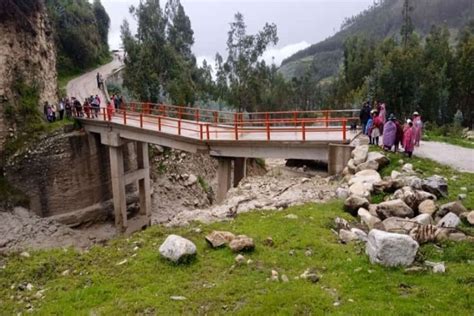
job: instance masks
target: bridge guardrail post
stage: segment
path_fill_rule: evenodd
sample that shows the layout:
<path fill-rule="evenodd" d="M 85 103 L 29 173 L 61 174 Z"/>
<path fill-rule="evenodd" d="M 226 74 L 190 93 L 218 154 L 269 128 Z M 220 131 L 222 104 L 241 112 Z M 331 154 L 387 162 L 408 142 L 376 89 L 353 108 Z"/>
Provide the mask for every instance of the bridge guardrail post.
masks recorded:
<path fill-rule="evenodd" d="M 203 140 L 203 124 L 199 124 L 199 127 L 200 131 L 199 130 L 200 136 L 200 140 Z"/>
<path fill-rule="evenodd" d="M 347 125 L 347 121 L 345 118 L 343 121 L 342 132 L 343 130 L 343 141 L 346 141 L 346 137 Z"/>
<path fill-rule="evenodd" d="M 182 119 L 178 120 L 178 135 L 181 136 L 181 120 Z"/>
<path fill-rule="evenodd" d="M 325 112 L 325 123 L 327 129 L 329 126 L 329 112 L 327 109 Z"/>
<path fill-rule="evenodd" d="M 302 120 L 302 140 L 305 141 L 306 139 L 306 129 L 305 122 L 306 121 Z"/>
<path fill-rule="evenodd" d="M 140 113 L 140 128 L 143 128 L 143 113 Z"/>
<path fill-rule="evenodd" d="M 238 134 L 238 124 L 237 120 L 234 124 L 235 136 L 235 140 L 238 140 L 239 139 Z"/>
<path fill-rule="evenodd" d="M 206 134 L 207 140 L 210 140 L 210 128 L 209 126 L 211 125 L 207 124 L 206 125 Z"/>
<path fill-rule="evenodd" d="M 124 125 L 127 125 L 126 112 L 125 108 L 123 111 L 123 121 Z"/>
<path fill-rule="evenodd" d="M 161 116 L 158 116 L 158 131 L 162 132 L 161 131 L 162 127 L 161 124 L 162 126 L 161 121 Z"/>
<path fill-rule="evenodd" d="M 271 137 L 270 136 L 271 131 L 270 130 L 270 125 L 269 121 L 266 121 L 266 129 L 267 137 L 267 141 L 270 141 Z"/>

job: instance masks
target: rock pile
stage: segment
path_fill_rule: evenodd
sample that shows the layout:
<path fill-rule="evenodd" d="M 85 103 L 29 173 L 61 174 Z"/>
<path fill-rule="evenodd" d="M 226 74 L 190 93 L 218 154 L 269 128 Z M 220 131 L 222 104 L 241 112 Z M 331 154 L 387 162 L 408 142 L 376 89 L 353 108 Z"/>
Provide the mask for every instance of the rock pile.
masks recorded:
<path fill-rule="evenodd" d="M 228 220 L 234 218 L 237 214 L 248 212 L 252 210 L 267 210 L 269 211 L 282 210 L 290 206 L 303 204 L 308 202 L 327 201 L 335 197 L 335 184 L 331 182 L 329 178 L 324 178 L 320 176 L 315 176 L 311 178 L 291 177 L 282 177 L 269 174 L 262 176 L 249 177 L 242 180 L 238 187 L 230 189 L 225 200 L 222 204 L 205 209 L 184 210 L 175 215 L 166 225 L 169 226 L 185 226 L 194 221 L 205 223 Z"/>
<path fill-rule="evenodd" d="M 382 153 L 368 153 L 368 146 L 363 145 L 355 148 L 345 171 L 345 178 L 348 183 L 348 196 L 345 200 L 344 207 L 346 211 L 359 218 L 364 230 L 352 226 L 338 217 L 335 221 L 340 241 L 346 243 L 359 240 L 366 243 L 366 251 L 372 263 L 378 263 L 386 266 L 409 265 L 413 263 L 420 244 L 445 240 L 474 240 L 472 236 L 467 236 L 457 228 L 463 218 L 473 226 L 474 220 L 474 211 L 468 212 L 461 202 L 457 201 L 444 204 L 438 207 L 436 203 L 438 198 L 446 197 L 448 193 L 448 187 L 446 179 L 437 175 L 424 179 L 419 178 L 411 164 L 402 165 L 401 172 L 393 171 L 391 175 L 382 179 L 377 170 L 390 161 Z M 385 201 L 378 204 L 369 203 L 371 194 L 382 193 L 386 195 Z M 343 188 L 339 188 L 337 192 L 342 192 Z"/>
<path fill-rule="evenodd" d="M 233 233 L 224 231 L 213 231 L 205 237 L 206 240 L 212 248 L 217 248 L 226 245 L 228 245 L 230 249 L 234 252 L 249 251 L 254 250 L 255 246 L 253 239 L 245 235 L 239 235 L 235 236 Z"/>

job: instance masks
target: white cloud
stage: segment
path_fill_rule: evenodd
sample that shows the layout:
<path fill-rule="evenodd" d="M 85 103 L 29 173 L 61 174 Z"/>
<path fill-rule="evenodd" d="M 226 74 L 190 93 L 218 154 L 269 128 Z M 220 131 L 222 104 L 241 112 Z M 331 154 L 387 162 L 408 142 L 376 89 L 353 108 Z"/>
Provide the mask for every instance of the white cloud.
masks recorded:
<path fill-rule="evenodd" d="M 273 48 L 269 49 L 263 54 L 263 58 L 267 64 L 272 64 L 273 60 L 278 67 L 284 59 L 292 55 L 297 52 L 310 46 L 310 44 L 305 41 L 301 42 L 287 45 L 280 48 Z"/>

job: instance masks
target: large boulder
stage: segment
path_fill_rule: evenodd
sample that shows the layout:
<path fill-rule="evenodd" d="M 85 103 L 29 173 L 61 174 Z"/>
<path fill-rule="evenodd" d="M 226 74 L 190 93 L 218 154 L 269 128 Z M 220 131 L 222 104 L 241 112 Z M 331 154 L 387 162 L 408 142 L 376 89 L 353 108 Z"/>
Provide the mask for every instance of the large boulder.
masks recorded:
<path fill-rule="evenodd" d="M 436 200 L 436 196 L 430 193 L 424 191 L 418 190 L 414 190 L 411 186 L 406 186 L 394 192 L 394 199 L 400 199 L 404 201 L 408 206 L 414 210 L 418 209 L 419 204 L 426 200 Z"/>
<path fill-rule="evenodd" d="M 370 196 L 371 185 L 364 183 L 355 183 L 351 185 L 349 189 L 349 193 L 350 195 L 354 195 L 366 198 L 369 198 Z"/>
<path fill-rule="evenodd" d="M 357 183 L 361 183 L 366 184 L 370 186 L 370 191 L 372 191 L 372 188 L 373 184 L 378 182 L 382 180 L 382 179 L 380 175 L 377 171 L 373 170 L 365 170 L 357 172 L 351 179 L 350 178 L 349 185 L 351 185 Z"/>
<path fill-rule="evenodd" d="M 455 214 L 459 216 L 460 215 L 465 212 L 467 212 L 467 209 L 460 202 L 456 201 L 452 202 L 441 205 L 440 209 L 436 212 L 436 218 L 441 218 L 443 217 L 450 212 Z"/>
<path fill-rule="evenodd" d="M 419 246 L 417 242 L 407 235 L 386 232 L 374 229 L 368 233 L 368 241 L 366 245 L 366 252 L 369 256 L 371 263 L 377 263 L 382 265 L 391 267 L 396 266 L 407 266 L 412 264 L 415 258 Z"/>
<path fill-rule="evenodd" d="M 404 234 L 408 234 L 411 230 L 417 226 L 417 223 L 413 222 L 413 221 L 397 217 L 390 217 L 383 220 L 382 224 L 385 231 L 395 233 Z"/>
<path fill-rule="evenodd" d="M 339 199 L 344 199 L 348 198 L 350 194 L 349 195 L 349 190 L 346 188 L 338 187 L 336 190 L 336 197 Z"/>
<path fill-rule="evenodd" d="M 386 157 L 386 156 L 379 152 L 369 152 L 367 158 L 367 162 L 376 161 L 380 169 L 384 167 L 390 163 L 390 159 Z"/>
<path fill-rule="evenodd" d="M 344 205 L 344 210 L 348 212 L 355 216 L 357 215 L 357 211 L 361 208 L 363 208 L 367 209 L 369 206 L 369 201 L 365 198 L 359 196 L 353 195 L 351 196 L 345 200 Z"/>
<path fill-rule="evenodd" d="M 162 256 L 176 263 L 183 261 L 187 259 L 196 255 L 196 245 L 189 240 L 177 235 L 172 235 L 168 236 L 161 246 L 159 247 L 159 251 Z"/>
<path fill-rule="evenodd" d="M 254 249 L 255 247 L 253 239 L 245 235 L 238 235 L 230 242 L 229 246 L 231 250 L 235 252 L 246 251 L 250 251 Z"/>
<path fill-rule="evenodd" d="M 364 170 L 378 170 L 379 168 L 379 164 L 374 160 L 369 161 L 369 160 L 365 162 L 360 164 L 356 167 L 356 172 L 358 172 Z"/>
<path fill-rule="evenodd" d="M 356 166 L 366 161 L 368 156 L 369 146 L 367 145 L 360 145 L 362 146 L 358 146 L 352 151 L 351 156 L 353 159 Z"/>
<path fill-rule="evenodd" d="M 446 179 L 440 176 L 436 175 L 430 177 L 425 179 L 422 184 L 422 189 L 435 195 L 439 198 L 440 197 L 447 197 L 448 193 L 448 185 Z"/>
<path fill-rule="evenodd" d="M 432 200 L 425 200 L 419 204 L 418 209 L 419 213 L 426 214 L 430 215 L 431 216 L 436 212 L 438 208 L 434 201 Z"/>
<path fill-rule="evenodd" d="M 393 200 L 380 203 L 377 207 L 377 214 L 379 218 L 384 219 L 391 217 L 399 217 L 403 218 L 407 217 L 411 218 L 414 217 L 414 213 L 413 209 L 408 206 L 404 201 L 400 199 L 395 199 L 397 200 Z"/>
<path fill-rule="evenodd" d="M 376 224 L 380 223 L 381 221 L 378 217 L 374 216 L 367 210 L 363 208 L 359 208 L 357 214 L 360 218 L 361 222 L 365 224 L 369 229 L 373 229 L 374 228 Z"/>
<path fill-rule="evenodd" d="M 451 213 L 446 214 L 437 224 L 438 227 L 449 228 L 456 228 L 461 222 L 460 218 L 454 213 L 453 213 L 449 212 Z"/>
<path fill-rule="evenodd" d="M 206 241 L 214 248 L 220 247 L 230 243 L 235 237 L 235 235 L 229 232 L 225 231 L 212 231 L 210 234 L 205 237 Z"/>

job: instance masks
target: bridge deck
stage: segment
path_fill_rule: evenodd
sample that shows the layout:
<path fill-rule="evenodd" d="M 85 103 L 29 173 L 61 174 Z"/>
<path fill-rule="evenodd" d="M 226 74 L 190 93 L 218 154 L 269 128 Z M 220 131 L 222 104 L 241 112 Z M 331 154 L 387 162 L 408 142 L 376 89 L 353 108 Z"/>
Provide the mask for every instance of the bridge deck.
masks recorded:
<path fill-rule="evenodd" d="M 121 138 L 138 141 L 142 141 L 194 152 L 201 151 L 207 151 L 216 156 L 247 157 L 270 157 L 327 160 L 327 147 L 329 143 L 346 144 L 357 135 L 355 131 L 348 130 L 347 125 L 355 117 L 340 117 L 340 115 L 352 114 L 353 111 L 337 111 L 333 113 L 326 111 L 249 113 L 245 114 L 213 111 L 209 114 L 205 114 L 207 110 L 191 108 L 192 112 L 161 105 L 154 108 L 139 107 L 135 104 L 126 108 L 114 111 L 102 109 L 98 118 L 79 118 L 87 130 L 98 133 L 113 132 L 119 134 Z"/>

